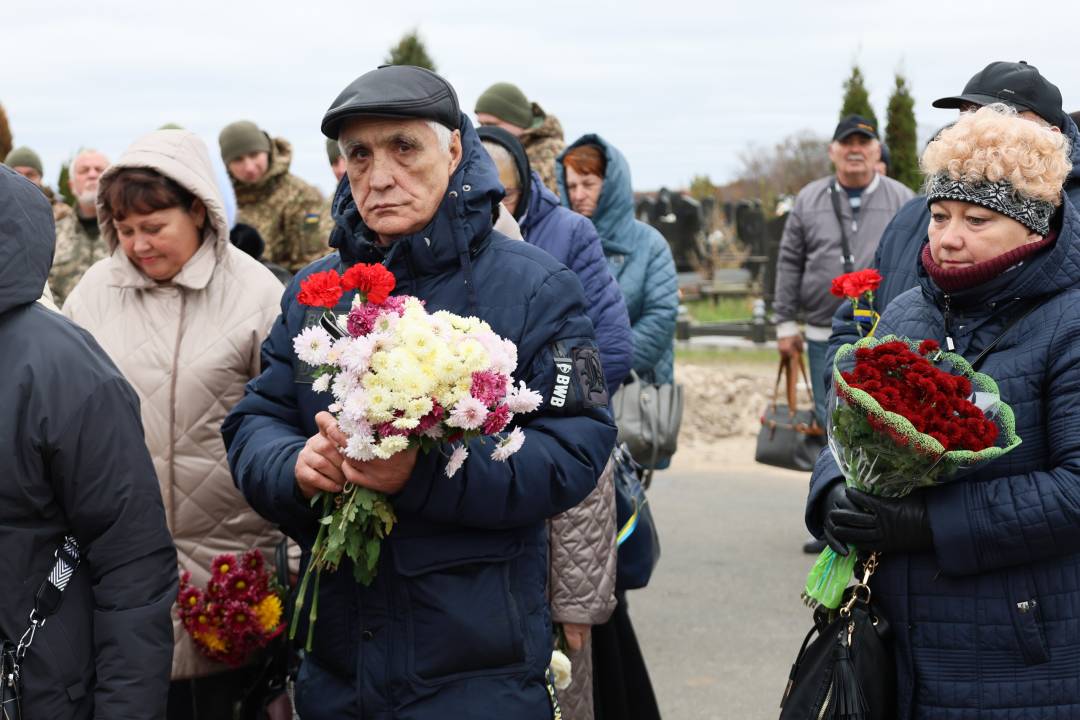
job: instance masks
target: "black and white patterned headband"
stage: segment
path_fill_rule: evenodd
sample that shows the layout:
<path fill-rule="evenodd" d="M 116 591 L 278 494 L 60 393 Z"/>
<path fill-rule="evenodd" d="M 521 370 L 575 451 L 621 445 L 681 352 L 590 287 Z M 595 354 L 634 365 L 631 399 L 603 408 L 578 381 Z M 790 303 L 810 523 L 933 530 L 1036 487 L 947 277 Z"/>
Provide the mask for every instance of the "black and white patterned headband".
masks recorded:
<path fill-rule="evenodd" d="M 932 177 L 927 188 L 927 205 L 940 200 L 955 200 L 978 205 L 1012 218 L 1033 232 L 1044 237 L 1049 233 L 1049 224 L 1054 212 L 1054 206 L 1051 202 L 1024 197 L 1007 181 L 971 183 L 951 178 L 948 173 L 942 172 Z"/>

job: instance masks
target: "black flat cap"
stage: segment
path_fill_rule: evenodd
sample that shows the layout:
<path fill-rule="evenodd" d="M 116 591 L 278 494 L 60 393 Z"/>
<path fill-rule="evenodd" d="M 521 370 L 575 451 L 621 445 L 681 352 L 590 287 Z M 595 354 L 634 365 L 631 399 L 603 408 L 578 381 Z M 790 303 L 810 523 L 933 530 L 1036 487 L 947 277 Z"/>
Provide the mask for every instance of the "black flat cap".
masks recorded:
<path fill-rule="evenodd" d="M 452 86 L 438 74 L 419 67 L 402 65 L 386 65 L 364 74 L 352 82 L 339 94 L 325 114 L 321 124 L 321 132 L 330 139 L 338 139 L 341 122 L 347 118 L 359 116 L 426 119 L 436 121 L 452 129 L 460 129 L 460 109 L 458 99 Z"/>

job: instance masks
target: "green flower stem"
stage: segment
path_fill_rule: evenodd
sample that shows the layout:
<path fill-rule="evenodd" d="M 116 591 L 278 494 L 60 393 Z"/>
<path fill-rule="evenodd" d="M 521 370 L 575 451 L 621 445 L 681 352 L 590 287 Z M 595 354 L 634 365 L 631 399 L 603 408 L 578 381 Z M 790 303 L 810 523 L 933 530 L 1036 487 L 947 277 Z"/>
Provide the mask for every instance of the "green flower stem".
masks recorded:
<path fill-rule="evenodd" d="M 308 630 L 305 646 L 307 653 L 312 651 L 314 628 L 318 612 L 319 589 L 321 578 L 321 569 L 316 572 L 312 606 L 310 610 Z"/>
<path fill-rule="evenodd" d="M 316 566 L 318 557 L 322 548 L 327 526 L 324 524 L 320 524 L 312 549 L 310 560 L 302 578 L 298 591 L 294 612 L 289 631 L 289 640 L 295 639 L 298 622 L 305 604 L 306 592 L 311 575 Z M 323 496 L 323 507 L 324 511 L 328 510 L 329 496 Z M 317 594 L 315 600 L 317 603 Z"/>

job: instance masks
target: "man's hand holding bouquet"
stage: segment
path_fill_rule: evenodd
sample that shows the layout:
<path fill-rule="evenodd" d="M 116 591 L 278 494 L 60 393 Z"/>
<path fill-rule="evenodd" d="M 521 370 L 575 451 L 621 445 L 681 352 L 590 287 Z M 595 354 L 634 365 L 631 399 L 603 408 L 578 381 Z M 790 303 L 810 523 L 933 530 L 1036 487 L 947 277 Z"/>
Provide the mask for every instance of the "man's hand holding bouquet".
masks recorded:
<path fill-rule="evenodd" d="M 469 456 L 468 442 L 481 437 L 491 443 L 491 459 L 503 462 L 520 449 L 526 438 L 522 428 L 513 427 L 514 415 L 535 412 L 543 398 L 511 378 L 518 362 L 515 344 L 496 335 L 485 321 L 441 311 L 428 314 L 422 301 L 412 296 L 391 296 L 396 278 L 382 265 L 357 264 L 341 275 L 334 271 L 314 273 L 303 281 L 298 299 L 302 305 L 326 308 L 318 325 L 304 329 L 293 341 L 298 358 L 316 369 L 313 391 L 332 395 L 329 411 L 315 417 L 321 433 L 309 440 L 297 461 L 297 485 L 323 512 L 308 566 L 301 583 L 291 633 L 295 630 L 312 575 L 316 580 L 309 616 L 309 644 L 317 610 L 319 576 L 323 570 L 336 570 L 344 556 L 351 559 L 355 580 L 367 586 L 375 577 L 382 541 L 397 520 L 387 496 L 400 491 L 409 478 L 419 452 L 444 452 L 449 456 L 445 471 L 448 478 L 459 472 Z M 357 291 L 347 315 L 335 316 L 332 311 L 344 293 Z"/>

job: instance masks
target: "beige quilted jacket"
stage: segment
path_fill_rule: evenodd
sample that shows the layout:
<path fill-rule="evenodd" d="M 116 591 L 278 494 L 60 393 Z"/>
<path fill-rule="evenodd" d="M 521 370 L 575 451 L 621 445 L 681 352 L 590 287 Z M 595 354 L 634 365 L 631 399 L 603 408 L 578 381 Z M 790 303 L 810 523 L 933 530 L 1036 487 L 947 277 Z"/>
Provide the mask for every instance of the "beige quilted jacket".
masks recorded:
<path fill-rule="evenodd" d="M 201 246 L 173 280 L 161 284 L 145 276 L 118 247 L 117 235 L 108 214 L 99 203 L 99 221 L 112 255 L 92 266 L 66 300 L 63 313 L 90 331 L 138 392 L 147 445 L 154 462 L 181 569 L 191 571 L 194 583 L 205 585 L 213 557 L 222 552 L 241 552 L 257 546 L 270 557 L 281 535 L 249 507 L 233 484 L 219 428 L 227 413 L 243 396 L 245 383 L 260 372 L 260 345 L 278 313 L 282 286 L 266 268 L 230 244 L 225 214 L 205 145 L 193 134 L 178 130 L 157 131 L 137 140 L 101 178 L 99 198 L 122 167 L 148 167 L 175 180 L 205 202 L 210 220 Z M 228 669 L 199 655 L 173 614 L 176 641 L 172 679 L 190 678 Z"/>
<path fill-rule="evenodd" d="M 614 463 L 610 459 L 598 481 L 596 488 L 583 502 L 549 521 L 550 568 L 549 591 L 553 623 L 602 624 L 608 620 L 615 607 L 616 554 L 616 514 L 614 492 Z M 581 651 L 569 655 L 572 666 L 572 682 L 569 688 L 558 693 L 565 720 L 593 720 L 591 639 Z"/>

